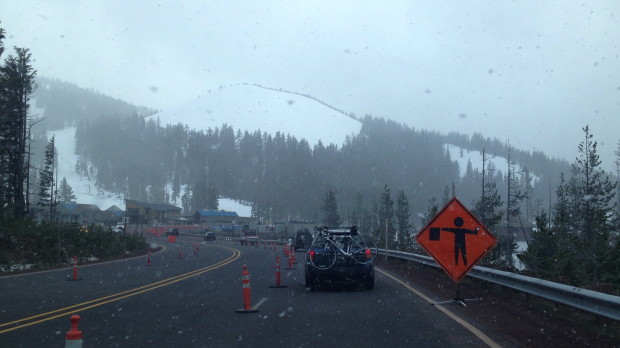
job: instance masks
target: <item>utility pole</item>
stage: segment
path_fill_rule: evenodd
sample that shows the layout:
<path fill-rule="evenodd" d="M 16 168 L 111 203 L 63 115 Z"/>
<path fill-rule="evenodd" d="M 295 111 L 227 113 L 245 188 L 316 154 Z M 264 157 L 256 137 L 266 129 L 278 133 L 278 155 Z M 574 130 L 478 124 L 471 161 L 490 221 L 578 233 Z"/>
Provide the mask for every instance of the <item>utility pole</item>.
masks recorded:
<path fill-rule="evenodd" d="M 389 219 L 387 218 L 386 217 L 386 221 L 385 238 L 385 248 L 386 252 L 385 257 L 385 261 L 387 264 L 388 258 L 387 252 L 388 248 L 388 223 Z"/>
<path fill-rule="evenodd" d="M 508 264 L 509 268 L 512 269 L 512 235 L 510 229 L 511 191 L 511 172 L 510 153 L 509 149 L 507 160 L 508 167 L 507 180 L 507 208 L 506 206 L 507 212 L 506 219 L 507 223 L 506 227 L 508 244 L 507 246 Z"/>

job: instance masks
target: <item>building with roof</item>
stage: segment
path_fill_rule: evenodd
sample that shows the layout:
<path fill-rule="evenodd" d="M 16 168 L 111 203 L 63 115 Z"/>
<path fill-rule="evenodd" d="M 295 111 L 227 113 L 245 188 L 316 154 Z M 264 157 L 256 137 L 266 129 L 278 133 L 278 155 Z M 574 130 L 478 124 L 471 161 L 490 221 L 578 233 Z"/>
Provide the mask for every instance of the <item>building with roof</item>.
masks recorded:
<path fill-rule="evenodd" d="M 105 217 L 98 206 L 91 204 L 82 204 L 70 202 L 61 202 L 56 207 L 56 218 L 61 222 L 85 224 L 96 223 L 105 223 Z"/>
<path fill-rule="evenodd" d="M 199 210 L 194 213 L 193 217 L 194 223 L 199 224 L 233 224 L 237 222 L 240 218 L 237 213 L 233 211 L 217 210 Z"/>
<path fill-rule="evenodd" d="M 170 204 L 160 203 L 150 203 L 127 199 L 125 199 L 126 208 L 126 212 L 125 214 L 128 219 L 130 224 L 145 224 L 149 225 L 164 224 L 173 224 L 182 220 L 181 216 L 182 208 Z"/>

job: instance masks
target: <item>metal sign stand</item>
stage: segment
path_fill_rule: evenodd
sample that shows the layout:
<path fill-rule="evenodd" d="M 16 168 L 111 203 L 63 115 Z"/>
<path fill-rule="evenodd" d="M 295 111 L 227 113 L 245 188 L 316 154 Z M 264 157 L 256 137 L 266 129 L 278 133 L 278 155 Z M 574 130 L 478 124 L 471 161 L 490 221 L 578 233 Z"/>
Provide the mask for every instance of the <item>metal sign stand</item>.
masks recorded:
<path fill-rule="evenodd" d="M 456 294 L 454 298 L 450 300 L 435 302 L 431 303 L 431 305 L 439 305 L 449 303 L 453 303 L 460 304 L 463 306 L 467 307 L 466 302 L 473 301 L 479 301 L 483 299 L 481 298 L 476 298 L 466 299 L 461 297 L 460 292 L 460 285 L 457 281 L 457 283 L 455 283 L 456 287 Z"/>

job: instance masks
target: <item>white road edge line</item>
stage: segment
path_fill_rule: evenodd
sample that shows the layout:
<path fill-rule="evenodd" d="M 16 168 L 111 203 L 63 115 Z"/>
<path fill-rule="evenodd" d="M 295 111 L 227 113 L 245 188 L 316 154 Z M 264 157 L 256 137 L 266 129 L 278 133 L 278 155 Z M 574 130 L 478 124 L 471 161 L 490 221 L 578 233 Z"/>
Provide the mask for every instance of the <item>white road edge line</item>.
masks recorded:
<path fill-rule="evenodd" d="M 269 297 L 263 297 L 265 298 L 261 298 L 259 302 L 255 304 L 252 308 L 254 310 L 259 308 L 268 298 Z"/>
<path fill-rule="evenodd" d="M 499 348 L 503 347 L 500 345 L 478 329 L 443 306 L 435 303 L 434 307 L 438 309 L 464 327 L 475 335 L 479 338 L 490 347 L 495 348 Z M 425 301 L 432 304 L 434 301 L 413 287 L 385 271 L 375 267 L 376 270 L 400 284 L 407 289 L 414 293 L 420 297 Z"/>

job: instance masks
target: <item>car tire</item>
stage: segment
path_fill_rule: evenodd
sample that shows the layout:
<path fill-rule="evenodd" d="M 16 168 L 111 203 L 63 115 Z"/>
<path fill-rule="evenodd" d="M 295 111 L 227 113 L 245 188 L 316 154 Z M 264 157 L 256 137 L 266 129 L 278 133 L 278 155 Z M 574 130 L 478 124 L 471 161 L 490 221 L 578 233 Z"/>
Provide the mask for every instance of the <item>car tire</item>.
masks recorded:
<path fill-rule="evenodd" d="M 305 284 L 307 289 L 311 291 L 315 291 L 317 287 L 316 280 L 316 278 L 306 275 L 305 278 Z"/>

